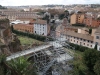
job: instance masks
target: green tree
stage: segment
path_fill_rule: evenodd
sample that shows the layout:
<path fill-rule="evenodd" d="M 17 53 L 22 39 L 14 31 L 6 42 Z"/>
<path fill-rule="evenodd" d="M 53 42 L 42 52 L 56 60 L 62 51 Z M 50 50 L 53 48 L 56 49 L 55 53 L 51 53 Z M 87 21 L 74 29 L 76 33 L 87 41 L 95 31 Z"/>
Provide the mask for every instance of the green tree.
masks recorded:
<path fill-rule="evenodd" d="M 50 20 L 49 19 L 49 15 L 46 15 L 43 19 L 43 20 L 47 20 L 47 22 L 48 24 Z"/>
<path fill-rule="evenodd" d="M 0 9 L 7 9 L 7 8 L 0 5 Z"/>
<path fill-rule="evenodd" d="M 59 14 L 59 19 L 63 20 L 62 19 L 64 18 L 64 14 Z"/>
<path fill-rule="evenodd" d="M 68 16 L 69 15 L 69 11 L 67 10 L 64 11 L 65 15 L 64 17 L 66 17 L 68 19 L 67 15 Z"/>
<path fill-rule="evenodd" d="M 98 58 L 98 54 L 97 50 L 91 49 L 87 49 L 89 50 L 85 50 L 83 57 L 84 58 L 84 62 L 89 69 L 89 70 L 93 72 L 93 68 L 95 64 L 95 62 L 98 60 L 99 56 Z"/>
<path fill-rule="evenodd" d="M 98 75 L 100 75 L 100 66 L 99 68 L 100 64 L 100 60 L 99 60 L 95 63 L 94 68 L 94 72 Z"/>
<path fill-rule="evenodd" d="M 92 32 L 92 28 L 89 29 L 89 34 L 93 33 Z"/>
<path fill-rule="evenodd" d="M 94 49 L 98 50 L 97 49 L 97 45 L 96 43 Z"/>

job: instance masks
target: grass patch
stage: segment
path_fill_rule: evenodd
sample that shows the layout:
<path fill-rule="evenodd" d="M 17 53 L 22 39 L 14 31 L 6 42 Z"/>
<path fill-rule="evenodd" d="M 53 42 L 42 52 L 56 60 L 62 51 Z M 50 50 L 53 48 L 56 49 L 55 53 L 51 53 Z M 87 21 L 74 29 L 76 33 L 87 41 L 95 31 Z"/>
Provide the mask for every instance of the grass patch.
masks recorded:
<path fill-rule="evenodd" d="M 28 37 L 22 36 L 18 36 L 19 39 L 22 45 L 26 45 L 39 44 L 43 44 L 43 42 L 41 41 L 36 40 Z"/>

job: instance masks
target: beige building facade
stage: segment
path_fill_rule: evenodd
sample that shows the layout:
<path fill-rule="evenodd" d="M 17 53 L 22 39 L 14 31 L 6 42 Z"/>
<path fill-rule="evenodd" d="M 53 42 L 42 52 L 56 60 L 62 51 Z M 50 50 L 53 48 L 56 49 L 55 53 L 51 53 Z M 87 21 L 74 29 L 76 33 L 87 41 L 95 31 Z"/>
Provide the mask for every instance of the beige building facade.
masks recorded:
<path fill-rule="evenodd" d="M 72 15 L 70 19 L 70 23 L 71 25 L 74 24 L 79 24 L 77 23 L 82 24 L 83 24 L 84 20 L 85 14 L 81 13 L 77 13 L 76 15 L 76 13 Z"/>
<path fill-rule="evenodd" d="M 71 44 L 72 43 L 83 46 L 90 48 L 94 48 L 94 46 L 95 46 L 93 41 L 93 37 L 89 35 L 83 34 L 73 32 L 69 32 L 69 31 L 65 34 L 64 35 L 66 36 L 67 42 L 68 40 Z"/>
<path fill-rule="evenodd" d="M 100 52 L 100 27 L 99 27 L 94 34 L 94 41 L 96 45 L 97 43 L 97 50 L 99 50 Z"/>

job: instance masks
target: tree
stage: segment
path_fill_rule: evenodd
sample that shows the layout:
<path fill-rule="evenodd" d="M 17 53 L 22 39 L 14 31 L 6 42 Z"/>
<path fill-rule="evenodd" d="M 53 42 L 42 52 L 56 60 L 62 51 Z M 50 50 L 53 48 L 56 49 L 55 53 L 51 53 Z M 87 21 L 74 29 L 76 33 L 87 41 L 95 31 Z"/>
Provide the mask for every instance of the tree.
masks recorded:
<path fill-rule="evenodd" d="M 59 19 L 63 19 L 64 18 L 64 14 L 59 14 Z"/>
<path fill-rule="evenodd" d="M 0 5 L 0 9 L 7 9 L 7 8 Z"/>
<path fill-rule="evenodd" d="M 99 68 L 100 64 L 100 60 L 99 60 L 95 63 L 94 68 L 94 72 L 98 75 L 100 75 L 100 66 Z"/>
<path fill-rule="evenodd" d="M 94 49 L 98 50 L 97 49 L 97 45 L 96 43 Z"/>
<path fill-rule="evenodd" d="M 89 34 L 93 33 L 92 32 L 92 28 L 89 29 Z"/>
<path fill-rule="evenodd" d="M 50 20 L 49 19 L 49 15 L 46 15 L 43 19 L 43 20 L 47 20 L 47 22 L 48 24 Z"/>
<path fill-rule="evenodd" d="M 14 25 L 11 25 L 11 29 L 12 33 L 14 29 L 13 26 Z"/>
<path fill-rule="evenodd" d="M 89 70 L 93 72 L 93 68 L 95 64 L 95 62 L 98 60 L 99 56 L 98 58 L 98 54 L 97 50 L 92 49 L 88 49 L 87 51 L 86 49 L 83 56 L 84 62 L 89 69 Z"/>
<path fill-rule="evenodd" d="M 69 13 L 69 12 L 70 11 L 66 10 L 64 12 L 65 14 L 65 16 L 68 20 L 67 16 L 68 18 Z"/>

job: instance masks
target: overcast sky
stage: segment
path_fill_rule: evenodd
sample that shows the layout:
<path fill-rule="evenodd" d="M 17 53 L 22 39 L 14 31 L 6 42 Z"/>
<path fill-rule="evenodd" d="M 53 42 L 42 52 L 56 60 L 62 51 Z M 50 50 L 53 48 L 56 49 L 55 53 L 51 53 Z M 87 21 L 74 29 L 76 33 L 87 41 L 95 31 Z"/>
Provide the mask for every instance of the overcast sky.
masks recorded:
<path fill-rule="evenodd" d="M 63 5 L 72 4 L 98 4 L 96 3 L 100 4 L 100 0 L 0 0 L 0 5 L 7 6 L 15 6 L 28 5 L 41 5 L 54 4 L 65 4 Z"/>

